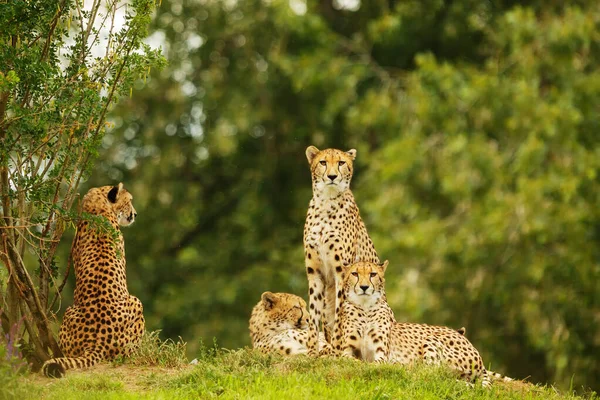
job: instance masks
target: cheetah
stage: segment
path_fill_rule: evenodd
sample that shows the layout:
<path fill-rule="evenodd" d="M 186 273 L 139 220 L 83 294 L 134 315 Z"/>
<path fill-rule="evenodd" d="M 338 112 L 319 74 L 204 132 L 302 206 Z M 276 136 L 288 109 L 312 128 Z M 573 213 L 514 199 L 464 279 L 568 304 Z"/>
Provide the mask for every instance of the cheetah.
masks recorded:
<path fill-rule="evenodd" d="M 119 226 L 127 226 L 133 223 L 137 214 L 132 204 L 132 196 L 120 183 L 116 186 L 106 186 L 90 189 L 82 200 L 82 212 L 106 219 L 115 231 L 111 233 L 85 220 L 79 221 L 71 252 L 76 278 L 73 306 L 67 307 L 59 333 L 59 343 L 65 357 L 54 358 L 43 363 L 42 372 L 49 377 L 62 377 L 68 368 L 89 368 L 101 360 L 112 359 L 119 355 L 128 355 L 140 342 L 145 326 L 142 304 L 139 299 L 129 294 L 126 282 L 126 268 L 124 242 Z"/>
<path fill-rule="evenodd" d="M 390 343 L 392 327 L 396 322 L 394 315 L 386 300 L 383 274 L 388 265 L 386 260 L 382 265 L 364 262 L 359 262 L 351 265 L 345 274 L 342 289 L 342 297 L 337 325 L 339 329 L 338 334 L 342 335 L 341 350 L 344 356 L 353 357 L 367 361 L 384 362 L 388 360 L 390 352 Z"/>
<path fill-rule="evenodd" d="M 309 355 L 315 356 L 317 352 L 317 341 L 322 321 L 326 340 L 338 349 L 340 337 L 334 334 L 335 316 L 339 309 L 339 300 L 342 278 L 343 266 L 351 264 L 357 260 L 379 263 L 377 253 L 360 216 L 358 207 L 350 189 L 350 184 L 353 173 L 353 164 L 357 153 L 355 149 L 344 151 L 333 149 L 320 150 L 311 145 L 305 150 L 311 172 L 313 197 L 310 202 L 304 229 L 305 264 L 309 287 L 309 306 L 310 318 Z"/>
<path fill-rule="evenodd" d="M 272 352 L 278 352 L 284 355 L 291 355 L 306 354 L 308 350 L 307 346 L 309 333 L 308 328 L 309 319 L 305 301 L 299 296 L 286 293 L 280 293 L 264 292 L 259 302 L 253 309 L 251 316 L 249 329 L 253 347 L 265 353 Z M 331 347 L 321 335 L 319 342 L 321 354 L 333 354 Z"/>
<path fill-rule="evenodd" d="M 339 315 L 339 324 L 343 338 L 342 352 L 345 357 L 354 357 L 367 361 L 403 364 L 409 364 L 420 361 L 430 364 L 444 363 L 460 373 L 461 378 L 470 381 L 481 378 L 483 386 L 489 386 L 492 380 L 500 379 L 511 380 L 498 374 L 486 370 L 481 357 L 476 349 L 465 336 L 466 330 L 462 328 L 455 330 L 448 327 L 413 323 L 397 323 L 393 313 L 387 302 L 384 286 L 385 282 L 384 275 L 388 265 L 386 260 L 382 265 L 369 262 L 358 262 L 349 267 L 344 276 L 341 307 Z"/>

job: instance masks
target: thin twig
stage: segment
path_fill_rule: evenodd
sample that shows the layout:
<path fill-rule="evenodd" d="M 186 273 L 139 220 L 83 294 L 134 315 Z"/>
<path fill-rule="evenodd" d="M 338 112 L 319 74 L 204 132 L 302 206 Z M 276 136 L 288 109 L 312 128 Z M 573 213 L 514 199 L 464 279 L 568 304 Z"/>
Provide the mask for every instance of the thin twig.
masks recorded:
<path fill-rule="evenodd" d="M 68 259 L 67 264 L 67 268 L 61 284 L 57 287 L 57 291 L 53 300 L 51 303 L 49 308 L 52 309 L 57 301 L 61 296 L 63 290 L 66 283 L 72 267 L 72 261 L 73 249 L 74 249 L 77 237 L 77 232 L 72 241 L 71 250 Z"/>

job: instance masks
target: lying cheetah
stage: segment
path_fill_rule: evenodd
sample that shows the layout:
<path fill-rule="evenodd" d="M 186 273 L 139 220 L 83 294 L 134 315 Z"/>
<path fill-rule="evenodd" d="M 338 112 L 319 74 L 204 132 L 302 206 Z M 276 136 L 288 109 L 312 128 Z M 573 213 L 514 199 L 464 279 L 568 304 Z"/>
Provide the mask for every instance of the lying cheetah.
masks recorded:
<path fill-rule="evenodd" d="M 345 275 L 339 321 L 343 337 L 343 356 L 358 358 L 367 361 L 407 364 L 420 360 L 432 364 L 445 363 L 460 373 L 461 378 L 471 381 L 480 377 L 484 386 L 489 385 L 492 379 L 499 379 L 500 375 L 487 371 L 477 350 L 465 337 L 465 329 L 454 330 L 448 327 L 409 323 L 396 323 L 393 313 L 387 302 L 384 285 L 384 274 L 388 265 L 387 261 L 380 265 L 368 262 L 359 262 L 349 267 Z"/>
<path fill-rule="evenodd" d="M 313 146 L 306 148 L 306 156 L 311 168 L 313 196 L 310 202 L 304 232 L 305 263 L 309 286 L 309 304 L 310 320 L 309 355 L 316 355 L 317 339 L 321 321 L 327 341 L 333 344 L 339 350 L 341 337 L 333 337 L 335 316 L 339 309 L 339 292 L 341 288 L 343 266 L 348 265 L 358 260 L 379 263 L 378 257 L 361 217 L 350 187 L 356 150 L 343 151 L 335 149 L 320 150 Z"/>
<path fill-rule="evenodd" d="M 253 308 L 249 326 L 253 347 L 266 353 L 271 352 L 278 352 L 285 355 L 307 354 L 308 328 L 309 319 L 305 301 L 298 296 L 286 293 L 280 293 L 264 292 L 261 297 L 261 301 Z M 321 354 L 328 354 L 332 353 L 330 346 L 321 335 L 319 342 Z"/>
<path fill-rule="evenodd" d="M 116 186 L 107 186 L 90 189 L 83 199 L 81 211 L 105 218 L 116 232 L 116 236 L 104 231 L 85 220 L 79 222 L 72 250 L 72 256 L 75 272 L 75 281 L 74 304 L 67 308 L 59 333 L 60 347 L 66 357 L 54 358 L 45 362 L 41 371 L 48 377 L 62 377 L 67 369 L 89 367 L 104 359 L 111 359 L 118 355 L 128 355 L 139 342 L 144 331 L 144 320 L 142 304 L 139 299 L 129 294 L 127 287 L 124 241 L 119 226 L 127 226 L 132 224 L 137 214 L 132 204 L 132 196 L 120 183 Z"/>

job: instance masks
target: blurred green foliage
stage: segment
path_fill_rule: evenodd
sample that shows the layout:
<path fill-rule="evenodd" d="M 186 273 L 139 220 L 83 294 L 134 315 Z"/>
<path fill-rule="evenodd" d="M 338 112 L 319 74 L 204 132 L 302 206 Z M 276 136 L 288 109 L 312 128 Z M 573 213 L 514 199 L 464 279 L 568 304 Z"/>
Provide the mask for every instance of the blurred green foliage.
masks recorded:
<path fill-rule="evenodd" d="M 301 233 L 312 186 L 303 150 L 309 145 L 358 149 L 353 190 L 381 259 L 389 259 L 388 296 L 399 320 L 463 326 L 491 369 L 516 377 L 559 384 L 599 388 L 600 376 L 600 219 L 598 186 L 600 166 L 600 9 L 597 2 L 432 0 L 358 2 L 352 10 L 342 8 L 347 2 L 286 0 L 194 1 L 162 0 L 150 39 L 163 42 L 170 66 L 153 76 L 146 88 L 112 111 L 115 129 L 105 137 L 101 163 L 97 164 L 90 186 L 124 181 L 133 195 L 139 216 L 135 225 L 125 232 L 130 290 L 144 302 L 148 329 L 160 329 L 169 337 L 183 336 L 192 351 L 200 338 L 217 337 L 221 346 L 234 347 L 248 344 L 247 322 L 251 309 L 265 290 L 306 293 Z"/>

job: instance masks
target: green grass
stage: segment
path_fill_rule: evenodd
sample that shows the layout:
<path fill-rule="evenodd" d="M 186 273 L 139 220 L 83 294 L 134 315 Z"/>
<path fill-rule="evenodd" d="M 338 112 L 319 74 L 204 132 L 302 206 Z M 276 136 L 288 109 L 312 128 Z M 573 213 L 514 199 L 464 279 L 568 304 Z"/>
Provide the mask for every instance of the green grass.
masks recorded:
<path fill-rule="evenodd" d="M 187 344 L 181 338 L 176 342 L 170 339 L 163 341 L 160 338 L 160 329 L 153 332 L 145 332 L 140 343 L 130 356 L 126 358 L 119 358 L 112 363 L 117 365 L 125 363 L 138 366 L 146 366 L 179 367 L 187 364 L 186 349 Z"/>
<path fill-rule="evenodd" d="M 519 382 L 512 384 L 497 383 L 490 389 L 485 389 L 478 385 L 471 387 L 464 382 L 456 380 L 450 371 L 435 367 L 417 366 L 409 368 L 389 365 L 373 365 L 351 360 L 313 359 L 306 357 L 284 357 L 273 355 L 263 355 L 248 349 L 232 351 L 203 351 L 196 365 L 161 366 L 156 357 L 147 357 L 154 362 L 151 366 L 141 365 L 139 360 L 131 362 L 102 364 L 86 371 L 69 371 L 65 378 L 57 380 L 48 379 L 35 374 L 18 378 L 15 383 L 19 399 L 58 399 L 62 400 L 79 399 L 234 399 L 437 399 L 578 399 L 581 397 L 559 392 L 550 387 L 541 387 Z M 592 393 L 582 398 L 599 399 Z"/>

